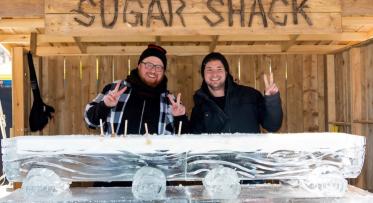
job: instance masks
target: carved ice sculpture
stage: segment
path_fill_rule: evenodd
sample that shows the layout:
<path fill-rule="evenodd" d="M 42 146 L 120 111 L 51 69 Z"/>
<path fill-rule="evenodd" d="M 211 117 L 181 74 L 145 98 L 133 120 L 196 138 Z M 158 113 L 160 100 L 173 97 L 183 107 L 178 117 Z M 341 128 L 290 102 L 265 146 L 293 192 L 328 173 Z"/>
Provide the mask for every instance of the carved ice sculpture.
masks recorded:
<path fill-rule="evenodd" d="M 313 192 L 317 192 L 321 195 L 327 195 L 342 196 L 346 189 L 348 183 L 343 178 L 355 178 L 359 175 L 363 165 L 365 149 L 365 137 L 339 133 L 302 133 L 300 134 L 238 134 L 163 136 L 152 136 L 152 143 L 147 142 L 146 138 L 141 136 L 132 136 L 111 138 L 94 136 L 30 136 L 16 137 L 2 141 L 3 161 L 4 171 L 8 180 L 22 183 L 31 169 L 38 168 L 44 168 L 53 171 L 64 181 L 132 181 L 135 173 L 141 168 L 145 166 L 156 168 L 163 172 L 168 180 L 179 180 L 183 181 L 196 180 L 202 180 L 210 170 L 222 166 L 235 170 L 240 180 L 256 180 L 275 179 L 283 181 L 296 187 L 303 187 Z"/>

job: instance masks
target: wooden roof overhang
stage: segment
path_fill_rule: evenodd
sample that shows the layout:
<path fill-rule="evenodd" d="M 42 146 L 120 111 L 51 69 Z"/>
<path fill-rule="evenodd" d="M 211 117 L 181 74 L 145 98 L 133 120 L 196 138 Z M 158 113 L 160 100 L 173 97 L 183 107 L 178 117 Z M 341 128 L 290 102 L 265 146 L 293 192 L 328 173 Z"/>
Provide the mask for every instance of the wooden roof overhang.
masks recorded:
<path fill-rule="evenodd" d="M 371 0 L 194 0 L 94 0 L 4 0 L 0 9 L 0 43 L 9 50 L 13 47 L 24 47 L 29 49 L 31 40 L 39 56 L 57 55 L 132 55 L 139 54 L 148 43 L 155 43 L 164 46 L 171 55 L 196 55 L 205 54 L 211 51 L 217 51 L 227 54 L 257 54 L 334 53 L 373 38 L 373 5 Z"/>

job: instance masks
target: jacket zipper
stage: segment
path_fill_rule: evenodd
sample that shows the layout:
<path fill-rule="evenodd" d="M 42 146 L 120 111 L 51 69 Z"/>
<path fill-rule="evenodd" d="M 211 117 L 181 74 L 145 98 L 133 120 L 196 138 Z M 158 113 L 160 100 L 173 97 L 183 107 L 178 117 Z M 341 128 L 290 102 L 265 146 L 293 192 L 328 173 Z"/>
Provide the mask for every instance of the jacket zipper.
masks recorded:
<path fill-rule="evenodd" d="M 139 129 L 138 134 L 140 135 L 141 134 L 141 130 L 143 119 L 144 111 L 146 103 L 146 99 L 145 101 L 144 99 L 143 106 L 140 119 Z"/>

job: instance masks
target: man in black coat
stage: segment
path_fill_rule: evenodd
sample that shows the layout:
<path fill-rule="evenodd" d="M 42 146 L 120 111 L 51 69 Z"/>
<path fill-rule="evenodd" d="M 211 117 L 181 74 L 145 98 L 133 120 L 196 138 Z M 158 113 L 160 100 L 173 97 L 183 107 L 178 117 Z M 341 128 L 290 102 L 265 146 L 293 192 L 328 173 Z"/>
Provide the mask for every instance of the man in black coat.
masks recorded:
<path fill-rule="evenodd" d="M 225 57 L 221 53 L 214 52 L 207 55 L 203 60 L 201 67 L 201 72 L 203 79 L 202 85 L 200 89 L 195 92 L 194 99 L 195 105 L 193 108 L 191 118 L 191 132 L 196 134 L 203 133 L 260 133 L 260 126 L 270 132 L 274 132 L 280 129 L 283 115 L 282 111 L 280 95 L 278 88 L 274 82 L 272 72 L 269 79 L 264 74 L 265 88 L 265 94 L 264 96 L 258 91 L 250 87 L 240 85 L 234 82 L 232 77 L 229 72 L 229 66 Z"/>

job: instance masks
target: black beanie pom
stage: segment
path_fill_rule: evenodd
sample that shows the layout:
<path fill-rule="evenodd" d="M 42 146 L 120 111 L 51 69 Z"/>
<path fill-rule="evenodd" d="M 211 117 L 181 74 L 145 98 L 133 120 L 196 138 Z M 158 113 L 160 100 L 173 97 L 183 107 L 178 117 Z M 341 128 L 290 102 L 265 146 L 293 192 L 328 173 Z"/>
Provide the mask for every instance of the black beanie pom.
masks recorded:
<path fill-rule="evenodd" d="M 138 63 L 139 64 L 146 58 L 152 56 L 159 58 L 162 62 L 165 70 L 166 70 L 167 64 L 167 59 L 166 55 L 167 51 L 163 48 L 160 46 L 152 44 L 149 44 L 147 49 L 144 50 L 140 56 Z"/>

